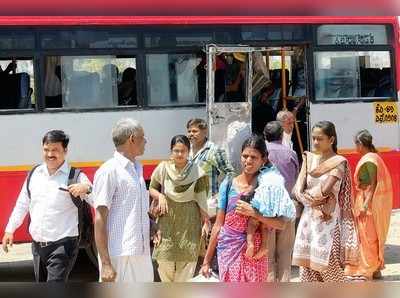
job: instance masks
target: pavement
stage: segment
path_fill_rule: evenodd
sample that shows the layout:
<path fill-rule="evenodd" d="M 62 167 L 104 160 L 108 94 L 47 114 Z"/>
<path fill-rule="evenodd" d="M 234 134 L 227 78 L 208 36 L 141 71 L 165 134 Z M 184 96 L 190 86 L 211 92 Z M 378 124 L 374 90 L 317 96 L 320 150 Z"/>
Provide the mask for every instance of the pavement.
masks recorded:
<path fill-rule="evenodd" d="M 26 281 L 33 281 L 33 267 L 31 249 L 31 243 L 25 243 L 23 244 L 14 244 L 13 246 L 7 254 L 1 250 L 0 255 L 0 281 L 11 281 L 15 282 Z M 385 247 L 385 268 L 382 272 L 383 279 L 376 281 L 395 281 L 400 282 L 400 209 L 392 211 L 390 227 Z M 96 279 L 97 273 L 88 260 L 80 254 L 77 260 L 75 272 L 71 276 L 71 281 L 95 281 Z M 291 281 L 295 282 L 298 281 L 298 271 L 294 266 Z"/>
<path fill-rule="evenodd" d="M 391 221 L 389 231 L 385 246 L 385 269 L 381 271 L 383 279 L 374 281 L 395 281 L 400 282 L 400 209 L 392 210 Z M 291 281 L 295 282 L 299 281 L 297 268 L 291 267 L 293 268 Z"/>

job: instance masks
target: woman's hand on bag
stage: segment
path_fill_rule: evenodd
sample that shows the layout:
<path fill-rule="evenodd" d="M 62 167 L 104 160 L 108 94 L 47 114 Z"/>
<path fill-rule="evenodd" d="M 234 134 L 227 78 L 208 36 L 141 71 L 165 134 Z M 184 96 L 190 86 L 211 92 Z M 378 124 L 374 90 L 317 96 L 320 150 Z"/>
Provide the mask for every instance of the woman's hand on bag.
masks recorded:
<path fill-rule="evenodd" d="M 210 278 L 211 274 L 210 267 L 209 263 L 203 263 L 201 267 L 200 272 L 204 277 L 209 278 Z"/>
<path fill-rule="evenodd" d="M 158 197 L 158 210 L 160 215 L 164 215 L 164 214 L 168 213 L 168 205 L 167 200 L 165 196 L 166 195 L 160 194 Z"/>

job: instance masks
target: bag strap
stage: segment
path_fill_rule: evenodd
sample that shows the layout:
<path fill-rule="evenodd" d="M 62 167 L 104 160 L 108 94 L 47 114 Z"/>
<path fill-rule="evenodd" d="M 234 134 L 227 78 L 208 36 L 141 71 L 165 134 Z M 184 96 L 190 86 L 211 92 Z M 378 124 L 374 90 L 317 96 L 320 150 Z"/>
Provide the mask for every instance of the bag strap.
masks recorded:
<path fill-rule="evenodd" d="M 70 195 L 71 199 L 74 205 L 77 207 L 78 211 L 78 241 L 80 244 L 82 237 L 82 230 L 84 225 L 83 222 L 83 218 L 84 214 L 83 213 L 84 201 L 79 198 L 80 197 L 74 197 L 71 193 Z M 70 172 L 68 178 L 68 186 L 72 184 L 74 184 L 78 182 L 78 178 L 81 172 L 81 170 L 77 168 L 71 167 Z"/>
<path fill-rule="evenodd" d="M 74 184 L 78 182 L 78 178 L 81 172 L 81 170 L 73 167 L 71 167 L 68 178 L 68 186 Z M 70 194 L 72 202 L 73 202 L 75 206 L 79 209 L 82 204 L 82 200 L 78 197 L 75 197 L 71 194 Z"/>
<path fill-rule="evenodd" d="M 28 174 L 27 179 L 26 185 L 26 189 L 28 196 L 29 199 L 31 199 L 30 185 L 31 180 L 33 173 L 40 165 L 40 164 L 36 165 L 35 165 Z"/>
<path fill-rule="evenodd" d="M 229 196 L 230 191 L 233 183 L 233 177 L 229 176 L 228 175 L 228 179 L 226 188 L 225 192 L 226 190 L 225 196 L 226 194 L 225 201 L 226 202 L 224 210 L 226 214 L 228 204 Z"/>

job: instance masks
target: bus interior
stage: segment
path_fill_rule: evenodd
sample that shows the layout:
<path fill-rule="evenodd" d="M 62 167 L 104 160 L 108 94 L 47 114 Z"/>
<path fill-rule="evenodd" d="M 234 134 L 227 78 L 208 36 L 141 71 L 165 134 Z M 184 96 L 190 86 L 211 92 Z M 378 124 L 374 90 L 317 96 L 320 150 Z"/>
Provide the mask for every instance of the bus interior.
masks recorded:
<path fill-rule="evenodd" d="M 211 139 L 227 149 L 233 164 L 239 167 L 238 162 L 234 156 L 238 156 L 238 152 L 230 152 L 231 148 L 236 148 L 249 133 L 254 133 L 262 136 L 265 125 L 270 121 L 275 120 L 279 111 L 286 110 L 291 111 L 296 118 L 293 135 L 294 149 L 300 158 L 303 151 L 309 149 L 308 138 L 308 88 L 305 74 L 306 68 L 305 47 L 301 46 L 269 47 L 242 47 L 217 46 L 216 53 L 212 60 L 213 66 L 211 75 L 213 82 L 209 82 L 209 88 L 214 89 L 214 95 L 209 106 Z M 251 131 L 248 126 L 251 122 Z"/>

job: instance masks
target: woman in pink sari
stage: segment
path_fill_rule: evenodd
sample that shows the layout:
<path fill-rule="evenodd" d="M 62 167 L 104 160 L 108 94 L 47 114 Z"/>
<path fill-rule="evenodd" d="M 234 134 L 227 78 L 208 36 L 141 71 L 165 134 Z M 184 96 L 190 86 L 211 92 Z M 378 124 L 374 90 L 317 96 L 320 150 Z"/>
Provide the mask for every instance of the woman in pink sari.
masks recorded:
<path fill-rule="evenodd" d="M 346 274 L 351 275 L 354 279 L 365 280 L 370 280 L 381 276 L 380 271 L 384 266 L 384 246 L 390 223 L 393 195 L 392 183 L 390 174 L 385 164 L 382 159 L 378 154 L 373 144 L 371 134 L 366 130 L 362 130 L 355 135 L 355 143 L 357 151 L 363 156 L 358 163 L 354 174 L 355 188 L 355 201 L 353 211 L 356 221 L 360 243 L 360 261 L 358 266 L 349 267 Z"/>
<path fill-rule="evenodd" d="M 247 233 L 249 218 L 251 217 L 256 219 L 260 222 L 271 227 L 281 229 L 285 226 L 285 221 L 278 217 L 264 217 L 253 208 L 250 204 L 240 200 L 241 195 L 251 193 L 256 188 L 258 172 L 267 160 L 266 147 L 264 140 L 254 135 L 243 144 L 241 156 L 241 161 L 243 170 L 241 174 L 235 178 L 226 178 L 220 187 L 220 195 L 216 221 L 213 228 L 209 244 L 201 270 L 202 275 L 210 277 L 210 263 L 217 247 L 218 255 L 218 260 L 220 280 L 226 282 L 262 282 L 267 281 L 267 259 L 266 254 L 259 258 L 246 256 L 247 242 Z M 259 228 L 254 235 L 254 251 L 259 252 L 261 244 L 261 234 Z"/>

